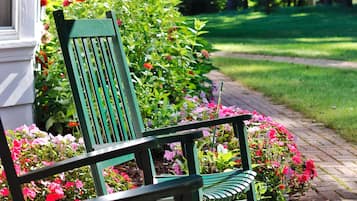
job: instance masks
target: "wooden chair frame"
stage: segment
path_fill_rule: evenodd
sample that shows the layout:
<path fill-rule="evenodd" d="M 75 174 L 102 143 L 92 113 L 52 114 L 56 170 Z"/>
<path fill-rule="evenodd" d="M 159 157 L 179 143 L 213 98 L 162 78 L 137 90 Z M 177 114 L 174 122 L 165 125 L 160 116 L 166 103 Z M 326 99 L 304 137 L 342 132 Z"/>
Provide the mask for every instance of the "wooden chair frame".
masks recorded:
<path fill-rule="evenodd" d="M 68 75 L 71 85 L 74 99 L 87 151 L 90 152 L 99 148 L 109 146 L 113 143 L 146 137 L 154 136 L 159 139 L 168 134 L 175 136 L 179 132 L 227 123 L 232 125 L 235 135 L 239 139 L 242 163 L 242 169 L 227 177 L 215 178 L 213 183 L 203 176 L 204 186 L 201 191 L 197 192 L 196 200 L 232 199 L 242 192 L 247 192 L 248 200 L 256 200 L 255 195 L 254 178 L 256 174 L 252 169 L 247 137 L 244 121 L 250 119 L 252 115 L 243 115 L 199 122 L 192 122 L 187 124 L 145 131 L 130 72 L 122 43 L 117 20 L 114 13 L 110 11 L 106 13 L 107 19 L 90 19 L 68 20 L 64 18 L 63 12 L 59 10 L 53 13 Z M 144 184 L 152 184 L 155 178 L 166 180 L 155 173 L 150 150 L 138 154 L 124 155 L 120 157 L 94 164 L 91 168 L 95 181 L 96 188 L 99 195 L 105 194 L 106 192 L 102 169 L 108 166 L 116 165 L 135 158 L 140 168 L 144 170 Z M 189 135 L 184 139 L 177 136 L 176 140 L 181 142 L 184 155 L 187 157 L 189 175 L 199 175 L 199 167 L 196 149 L 194 141 L 198 136 Z M 226 186 L 232 186 L 228 191 Z"/>
<path fill-rule="evenodd" d="M 121 143 L 117 143 L 102 149 L 90 152 L 68 159 L 58 162 L 46 167 L 37 169 L 25 174 L 18 176 L 15 169 L 14 163 L 12 159 L 5 132 L 0 118 L 0 156 L 6 175 L 12 199 L 16 201 L 25 201 L 21 185 L 33 181 L 43 179 L 50 176 L 84 166 L 96 163 L 132 153 L 136 153 L 139 154 L 146 151 L 150 148 L 155 147 L 159 142 L 166 143 L 176 139 L 177 136 L 173 137 L 168 135 L 160 140 L 154 137 L 146 137 Z M 201 176 L 197 175 L 191 175 L 186 177 L 180 178 L 166 182 L 144 186 L 139 188 L 97 197 L 89 200 L 94 201 L 126 201 L 157 200 L 161 198 L 172 197 L 178 201 L 195 200 L 193 196 L 203 184 Z M 203 134 L 199 132 L 195 132 L 193 133 L 182 133 L 180 137 L 185 138 L 190 135 L 195 135 L 199 136 Z"/>

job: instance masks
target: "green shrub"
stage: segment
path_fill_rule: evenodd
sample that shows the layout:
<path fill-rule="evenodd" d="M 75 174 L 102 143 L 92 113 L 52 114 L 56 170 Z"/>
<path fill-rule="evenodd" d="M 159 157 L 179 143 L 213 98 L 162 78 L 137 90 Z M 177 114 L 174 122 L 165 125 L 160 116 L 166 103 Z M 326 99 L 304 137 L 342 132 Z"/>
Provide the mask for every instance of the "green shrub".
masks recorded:
<path fill-rule="evenodd" d="M 47 130 L 51 129 L 57 132 L 72 131 L 68 121 L 75 121 L 75 113 L 69 85 L 66 77 L 64 64 L 61 56 L 52 15 L 52 11 L 56 9 L 64 9 L 65 17 L 76 18 L 103 18 L 106 10 L 114 10 L 117 15 L 126 55 L 127 55 L 142 114 L 148 126 L 154 127 L 170 123 L 169 117 L 181 105 L 183 98 L 186 94 L 196 95 L 202 91 L 209 92 L 209 80 L 202 75 L 211 70 L 211 65 L 208 60 L 208 53 L 199 36 L 203 34 L 204 22 L 195 20 L 193 27 L 189 27 L 175 6 L 180 2 L 176 0 L 152 0 L 148 1 L 144 0 L 131 1 L 127 0 L 120 1 L 108 0 L 94 0 L 80 1 L 66 1 L 52 1 L 47 3 L 46 10 L 47 15 L 44 24 L 49 30 L 45 30 L 40 51 L 36 59 L 41 66 L 41 71 L 36 74 L 36 111 L 37 125 Z"/>

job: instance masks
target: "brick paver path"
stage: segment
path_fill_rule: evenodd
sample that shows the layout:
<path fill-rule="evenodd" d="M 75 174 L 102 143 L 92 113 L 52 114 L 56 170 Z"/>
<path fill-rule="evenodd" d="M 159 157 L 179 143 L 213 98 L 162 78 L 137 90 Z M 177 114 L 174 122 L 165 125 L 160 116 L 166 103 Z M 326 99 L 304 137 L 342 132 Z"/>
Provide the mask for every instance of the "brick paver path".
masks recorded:
<path fill-rule="evenodd" d="M 261 94 L 257 92 L 249 90 L 237 82 L 235 82 L 217 71 L 211 71 L 208 75 L 211 80 L 217 82 L 224 81 L 224 85 L 222 97 L 222 104 L 227 105 L 236 105 L 243 109 L 254 110 L 271 117 L 276 121 L 287 127 L 298 139 L 297 143 L 300 151 L 306 156 L 314 160 L 318 169 L 318 176 L 313 183 L 316 190 L 311 190 L 303 197 L 299 200 L 306 201 L 322 201 L 353 200 L 357 200 L 357 146 L 351 144 L 340 138 L 333 130 L 326 128 L 322 125 L 304 117 L 300 114 L 291 110 L 284 106 L 275 104 Z"/>

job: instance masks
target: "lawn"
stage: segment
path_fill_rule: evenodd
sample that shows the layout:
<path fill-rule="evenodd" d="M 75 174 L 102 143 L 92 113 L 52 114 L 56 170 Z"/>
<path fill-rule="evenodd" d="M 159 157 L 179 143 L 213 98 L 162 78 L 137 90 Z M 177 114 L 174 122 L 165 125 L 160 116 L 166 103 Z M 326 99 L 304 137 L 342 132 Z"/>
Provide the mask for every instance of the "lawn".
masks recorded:
<path fill-rule="evenodd" d="M 224 58 L 220 57 L 213 59 L 214 65 L 219 67 L 222 72 L 249 87 L 258 90 L 271 97 L 274 101 L 285 104 L 296 110 L 304 113 L 310 117 L 324 123 L 329 127 L 334 129 L 342 135 L 347 140 L 357 143 L 357 126 L 356 122 L 357 116 L 357 81 L 357 70 L 342 70 L 338 69 L 324 68 L 302 65 L 298 65 L 265 61 L 255 61 L 240 59 Z"/>
<path fill-rule="evenodd" d="M 303 7 L 299 8 L 281 8 L 269 15 L 262 12 L 225 12 L 217 14 L 210 14 L 195 16 L 197 18 L 208 21 L 207 26 L 209 33 L 204 36 L 213 44 L 213 47 L 220 50 L 234 51 L 274 55 L 294 56 L 316 58 L 326 58 L 342 60 L 357 61 L 357 28 L 357 8 L 349 9 L 341 7 Z"/>

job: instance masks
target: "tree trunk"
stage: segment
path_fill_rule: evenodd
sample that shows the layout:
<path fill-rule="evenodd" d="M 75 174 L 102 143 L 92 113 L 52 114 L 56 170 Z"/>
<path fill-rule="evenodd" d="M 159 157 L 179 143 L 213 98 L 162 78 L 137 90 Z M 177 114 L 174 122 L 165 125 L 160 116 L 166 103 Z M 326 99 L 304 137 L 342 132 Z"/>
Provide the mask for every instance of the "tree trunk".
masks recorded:
<path fill-rule="evenodd" d="M 243 9 L 248 9 L 248 0 L 242 0 L 242 5 Z"/>
<path fill-rule="evenodd" d="M 345 0 L 346 6 L 352 8 L 353 6 L 352 0 Z"/>

